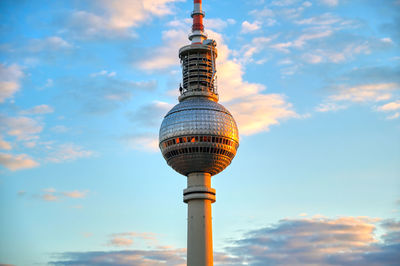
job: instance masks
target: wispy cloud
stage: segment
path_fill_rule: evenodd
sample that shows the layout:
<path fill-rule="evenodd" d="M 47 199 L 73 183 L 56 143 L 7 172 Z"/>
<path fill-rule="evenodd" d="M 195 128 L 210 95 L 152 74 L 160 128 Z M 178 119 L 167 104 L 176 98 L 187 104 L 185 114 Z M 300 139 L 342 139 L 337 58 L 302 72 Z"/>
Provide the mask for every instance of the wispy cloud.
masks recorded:
<path fill-rule="evenodd" d="M 45 52 L 61 50 L 62 49 L 70 49 L 74 48 L 74 45 L 73 45 L 62 38 L 58 36 L 52 36 L 42 39 L 35 39 L 31 40 L 29 45 L 28 48 L 29 51 L 35 53 L 45 51 Z"/>
<path fill-rule="evenodd" d="M 157 239 L 155 234 L 153 233 L 128 232 L 124 233 L 112 234 L 109 241 L 108 245 L 118 247 L 128 247 L 133 245 L 135 240 L 136 241 L 144 241 L 148 244 L 152 246 L 156 245 L 157 243 Z"/>
<path fill-rule="evenodd" d="M 181 26 L 185 24 L 179 24 L 177 29 L 170 29 L 162 32 L 162 38 L 164 42 L 162 46 L 156 49 L 152 49 L 148 52 L 148 56 L 145 57 L 137 63 L 136 63 L 141 69 L 149 71 L 162 70 L 170 67 L 179 65 L 179 60 L 177 60 L 177 47 L 183 46 L 187 44 L 187 33 Z"/>
<path fill-rule="evenodd" d="M 77 190 L 71 191 L 58 191 L 54 188 L 44 188 L 46 189 L 42 189 L 42 193 L 38 194 L 32 194 L 33 198 L 37 198 L 48 202 L 56 202 L 64 200 L 69 198 L 70 199 L 82 199 L 86 197 L 89 192 L 88 190 L 81 191 Z M 23 193 L 27 195 L 27 192 Z"/>
<path fill-rule="evenodd" d="M 78 263 L 84 265 L 97 265 L 101 264 L 105 265 L 124 266 L 138 265 L 143 266 L 171 265 L 172 266 L 185 266 L 186 262 L 185 258 L 186 254 L 186 249 L 159 248 L 154 250 L 137 250 L 111 251 L 89 252 L 85 253 L 73 252 L 61 254 L 58 261 L 53 261 L 48 264 L 53 265 L 71 265 Z"/>
<path fill-rule="evenodd" d="M 395 82 L 391 83 L 378 83 L 364 84 L 352 86 L 341 85 L 334 88 L 335 92 L 326 98 L 323 103 L 319 104 L 315 109 L 316 111 L 321 112 L 336 111 L 341 109 L 345 109 L 352 104 L 362 104 L 367 103 L 372 104 L 377 102 L 388 101 L 394 98 L 397 91 L 400 91 L 400 84 Z M 396 100 L 374 108 L 376 110 L 382 112 L 392 112 L 400 109 L 400 104 L 398 100 Z M 399 116 L 397 112 L 396 113 L 388 116 L 387 119 L 394 119 Z"/>
<path fill-rule="evenodd" d="M 22 69 L 19 65 L 15 64 L 7 66 L 3 64 L 0 64 L 0 103 L 3 103 L 6 99 L 11 98 L 12 98 L 15 93 L 19 90 L 21 85 L 20 83 L 21 79 L 24 75 Z"/>
<path fill-rule="evenodd" d="M 51 106 L 43 104 L 42 104 L 26 110 L 21 111 L 20 114 L 25 115 L 33 115 L 42 114 L 46 114 L 54 112 L 54 110 Z"/>
<path fill-rule="evenodd" d="M 134 37 L 137 35 L 131 30 L 136 27 L 137 27 L 143 23 L 148 22 L 154 17 L 160 17 L 174 13 L 172 4 L 181 0 L 178 0 L 122 0 L 104 0 L 96 2 L 97 9 L 101 12 L 95 13 L 89 12 L 84 10 L 80 10 L 73 12 L 67 21 L 65 27 L 66 27 L 65 31 L 72 34 L 76 37 L 81 38 L 114 37 Z"/>
<path fill-rule="evenodd" d="M 322 4 L 332 7 L 337 6 L 339 4 L 339 0 L 319 0 Z"/>
<path fill-rule="evenodd" d="M 355 86 L 339 86 L 337 89 L 338 92 L 330 96 L 329 95 L 329 99 L 336 101 L 364 102 L 373 101 L 377 102 L 378 101 L 389 100 L 392 96 L 392 90 L 400 90 L 400 84 L 394 83 L 381 83 L 379 84 L 366 84 Z"/>
<path fill-rule="evenodd" d="M 11 150 L 12 148 L 11 144 L 3 139 L 3 138 L 0 134 L 0 149 L 3 150 Z"/>
<path fill-rule="evenodd" d="M 258 21 L 254 21 L 253 23 L 247 22 L 249 21 L 244 21 L 242 24 L 242 28 L 241 32 L 244 33 L 248 33 L 256 31 L 260 29 L 261 27 L 261 23 Z"/>
<path fill-rule="evenodd" d="M 121 139 L 124 142 L 131 148 L 135 150 L 144 151 L 157 152 L 159 148 L 158 147 L 158 136 L 154 133 L 134 133 L 136 134 L 131 134 L 122 136 Z"/>
<path fill-rule="evenodd" d="M 399 110 L 400 108 L 400 100 L 396 100 L 398 101 L 391 102 L 378 107 L 377 110 L 380 111 L 386 112 L 391 111 Z M 400 87 L 399 88 L 400 90 Z"/>
<path fill-rule="evenodd" d="M 7 168 L 12 171 L 24 169 L 27 169 L 39 166 L 39 163 L 34 160 L 27 155 L 26 154 L 22 154 L 14 155 L 10 154 L 0 153 L 0 165 L 1 165 Z"/>
<path fill-rule="evenodd" d="M 116 72 L 113 72 L 105 70 L 101 70 L 101 71 L 94 73 L 90 74 L 91 77 L 104 76 L 110 77 L 114 77 L 116 74 Z"/>
<path fill-rule="evenodd" d="M 27 117 L 22 116 L 16 117 L 8 117 L 0 115 L 0 128 L 10 136 L 14 136 L 19 140 L 30 140 L 38 138 L 37 134 L 43 130 L 43 126 L 38 123 L 37 120 Z"/>
<path fill-rule="evenodd" d="M 109 75 L 98 75 L 94 78 L 88 79 L 79 79 L 73 78 L 60 81 L 60 84 L 67 89 L 65 89 L 66 96 L 69 100 L 73 99 L 81 109 L 79 111 L 89 114 L 98 115 L 103 115 L 112 112 L 131 99 L 136 94 L 143 92 L 151 92 L 155 90 L 157 86 L 157 82 L 155 80 L 143 81 L 121 79 L 107 72 Z"/>
<path fill-rule="evenodd" d="M 94 156 L 95 154 L 93 151 L 87 150 L 80 146 L 75 144 L 69 143 L 65 144 L 62 144 L 51 147 L 50 146 L 51 150 L 49 152 L 49 156 L 47 157 L 47 161 L 57 163 L 73 161 L 82 158 L 86 158 Z"/>

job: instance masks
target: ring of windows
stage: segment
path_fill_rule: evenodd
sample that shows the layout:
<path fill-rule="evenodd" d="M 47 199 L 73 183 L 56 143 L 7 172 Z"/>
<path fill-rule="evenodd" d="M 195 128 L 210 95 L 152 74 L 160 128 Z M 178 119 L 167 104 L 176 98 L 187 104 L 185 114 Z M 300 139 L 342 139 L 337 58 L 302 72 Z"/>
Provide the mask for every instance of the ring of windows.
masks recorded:
<path fill-rule="evenodd" d="M 206 142 L 217 143 L 235 147 L 238 146 L 236 142 L 230 139 L 221 137 L 211 136 L 188 136 L 186 137 L 179 137 L 167 140 L 161 143 L 162 148 L 166 148 L 170 146 L 182 143 L 189 143 Z"/>
<path fill-rule="evenodd" d="M 232 159 L 235 155 L 235 154 L 231 152 L 224 149 L 219 148 L 207 147 L 189 147 L 187 148 L 182 148 L 174 150 L 168 152 L 164 155 L 166 159 L 171 159 L 169 158 L 174 157 L 182 154 L 195 153 L 206 153 L 223 155 L 228 157 Z"/>

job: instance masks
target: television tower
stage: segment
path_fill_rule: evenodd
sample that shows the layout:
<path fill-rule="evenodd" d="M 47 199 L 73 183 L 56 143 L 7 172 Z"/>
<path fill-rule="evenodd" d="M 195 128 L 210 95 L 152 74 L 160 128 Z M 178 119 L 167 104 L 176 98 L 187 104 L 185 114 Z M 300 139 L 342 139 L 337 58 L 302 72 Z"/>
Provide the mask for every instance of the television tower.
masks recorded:
<path fill-rule="evenodd" d="M 179 50 L 179 57 L 181 62 L 183 77 L 183 81 L 179 88 L 180 94 L 178 104 L 167 113 L 161 125 L 159 136 L 159 146 L 163 156 L 169 165 L 180 174 L 187 176 L 187 187 L 183 192 L 183 201 L 188 204 L 187 251 L 187 266 L 209 266 L 213 264 L 211 205 L 216 199 L 216 191 L 211 186 L 211 177 L 221 172 L 229 165 L 236 154 L 239 143 L 239 137 L 236 123 L 229 111 L 218 102 L 218 97 L 216 77 L 216 62 L 217 52 L 215 40 L 208 39 L 204 31 L 203 20 L 205 14 L 202 10 L 202 0 L 194 0 L 194 10 L 191 15 L 193 19 L 192 31 L 189 35 L 190 44 L 183 47 Z"/>

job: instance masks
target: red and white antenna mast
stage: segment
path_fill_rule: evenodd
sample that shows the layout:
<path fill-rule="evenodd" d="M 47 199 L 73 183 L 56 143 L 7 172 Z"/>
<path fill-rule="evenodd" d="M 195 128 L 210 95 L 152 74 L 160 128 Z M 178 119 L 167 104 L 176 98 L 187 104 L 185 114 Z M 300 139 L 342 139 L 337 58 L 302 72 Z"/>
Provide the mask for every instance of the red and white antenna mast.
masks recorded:
<path fill-rule="evenodd" d="M 194 9 L 191 15 L 193 19 L 192 32 L 189 36 L 189 40 L 191 40 L 193 45 L 194 44 L 202 44 L 205 39 L 207 39 L 207 35 L 204 32 L 203 18 L 205 14 L 202 10 L 202 0 L 194 0 Z"/>

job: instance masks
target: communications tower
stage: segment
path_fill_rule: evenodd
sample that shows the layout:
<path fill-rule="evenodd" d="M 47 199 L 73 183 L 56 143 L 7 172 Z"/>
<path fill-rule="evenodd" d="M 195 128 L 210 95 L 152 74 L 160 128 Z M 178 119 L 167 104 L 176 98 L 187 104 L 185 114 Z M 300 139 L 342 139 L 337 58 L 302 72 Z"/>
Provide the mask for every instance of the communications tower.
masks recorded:
<path fill-rule="evenodd" d="M 190 44 L 183 47 L 178 51 L 182 67 L 183 81 L 179 88 L 180 94 L 178 104 L 167 113 L 161 125 L 159 136 L 159 146 L 163 156 L 169 165 L 180 174 L 187 176 L 187 187 L 183 192 L 183 201 L 188 204 L 187 251 L 187 266 L 209 266 L 213 264 L 211 204 L 215 202 L 216 198 L 215 189 L 211 188 L 211 177 L 221 172 L 229 165 L 236 154 L 239 144 L 239 136 L 236 123 L 229 111 L 218 102 L 216 67 L 217 50 L 215 41 L 208 38 L 204 31 L 203 20 L 205 14 L 202 10 L 202 0 L 194 0 L 194 10 L 191 14 L 193 21 L 192 31 L 189 35 Z"/>

